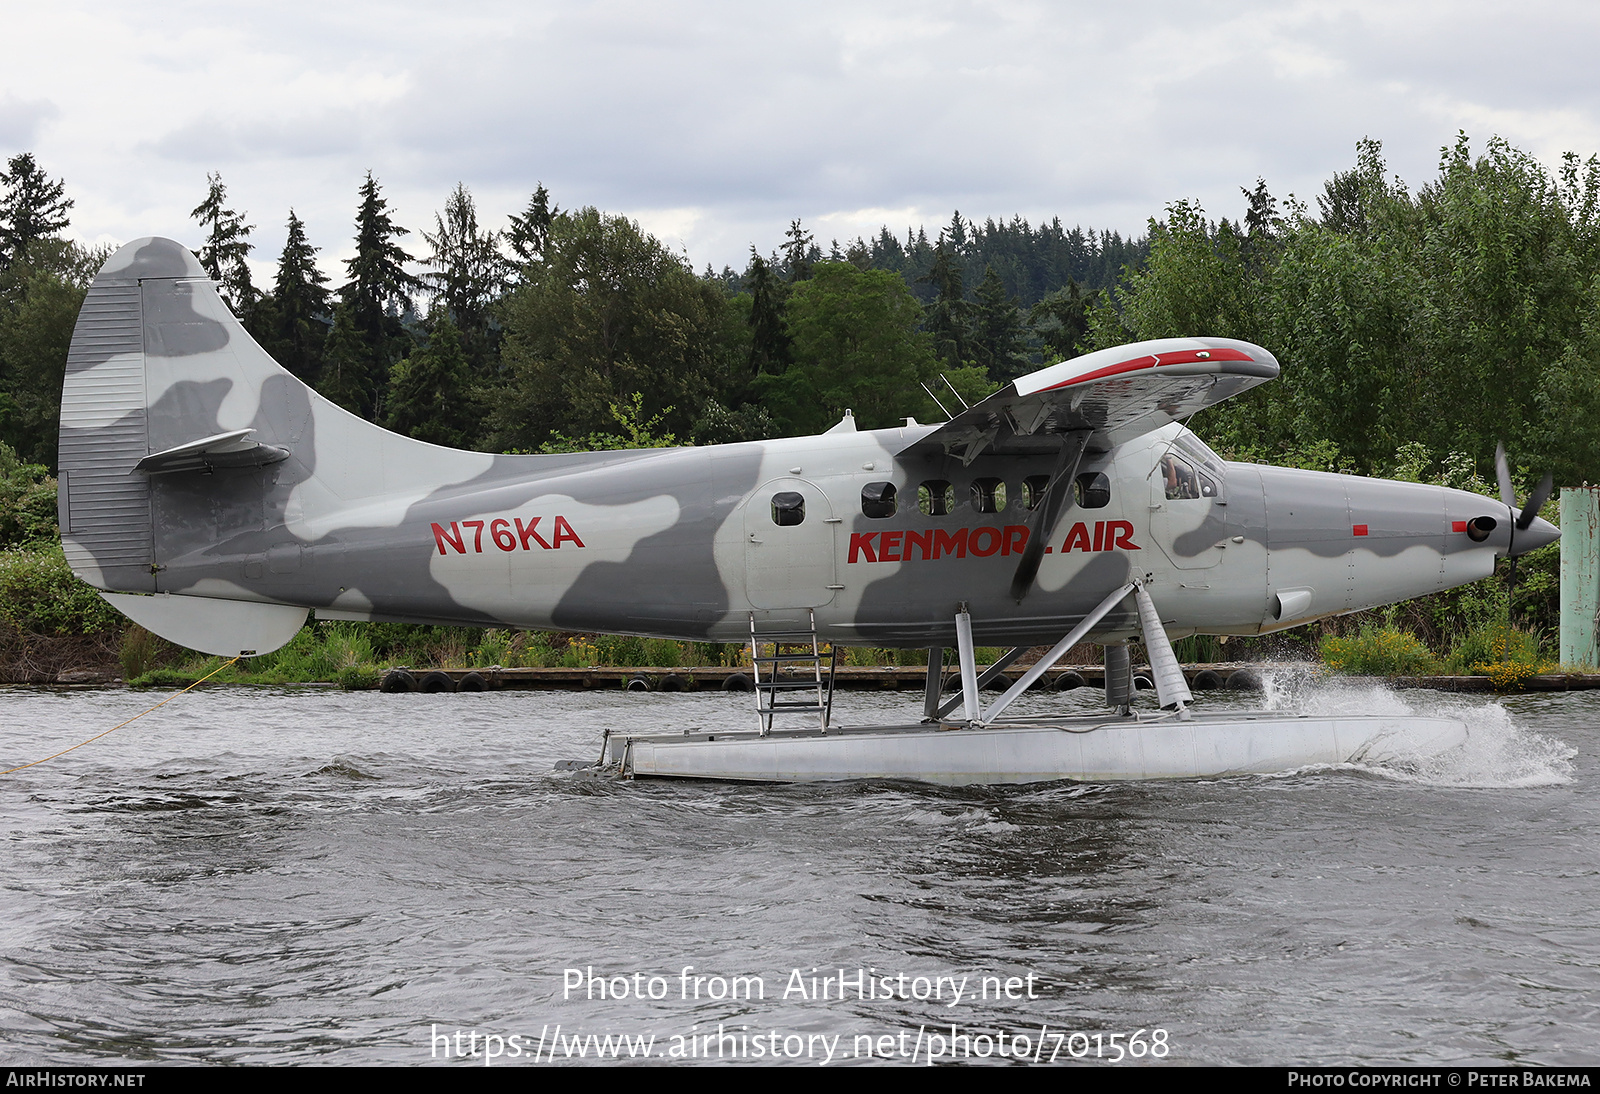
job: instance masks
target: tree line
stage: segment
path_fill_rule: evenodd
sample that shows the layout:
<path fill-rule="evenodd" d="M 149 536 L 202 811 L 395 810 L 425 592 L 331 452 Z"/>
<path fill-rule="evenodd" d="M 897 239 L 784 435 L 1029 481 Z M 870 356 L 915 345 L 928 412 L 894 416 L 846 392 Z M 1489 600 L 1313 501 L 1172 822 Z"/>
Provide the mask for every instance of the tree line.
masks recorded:
<path fill-rule="evenodd" d="M 587 207 L 562 210 L 541 183 L 502 232 L 483 226 L 471 191 L 458 184 L 428 227 L 414 233 L 396 223 L 378 180 L 369 173 L 357 190 L 353 256 L 337 286 L 321 269 L 304 224 L 291 208 L 273 282 L 255 285 L 251 269 L 253 223 L 232 205 L 221 176 L 208 174 L 203 199 L 193 210 L 196 255 L 246 329 L 287 369 L 341 406 L 389 428 L 434 443 L 496 451 L 544 451 L 607 445 L 731 442 L 823 430 L 850 408 L 867 428 L 943 416 L 925 386 L 971 401 L 1016 375 L 1069 354 L 1088 328 L 1089 307 L 1123 267 L 1141 261 L 1146 241 L 1049 222 L 1036 228 L 1022 218 L 976 225 L 958 214 L 931 239 L 923 228 L 821 248 L 799 220 L 792 222 L 782 248 L 763 258 L 753 247 L 745 270 L 699 273 L 631 220 Z M 59 392 L 70 333 L 87 284 L 106 254 L 66 241 L 72 199 L 24 153 L 0 177 L 0 438 L 31 462 L 53 465 Z"/>
<path fill-rule="evenodd" d="M 1244 338 L 1271 348 L 1285 365 L 1282 379 L 1208 412 L 1201 432 L 1233 453 L 1378 474 L 1414 464 L 1437 476 L 1451 462 L 1489 478 L 1495 444 L 1503 439 L 1521 464 L 1572 483 L 1600 478 L 1600 161 L 1569 156 L 1556 171 L 1498 139 L 1475 156 L 1464 136 L 1442 154 L 1439 176 L 1414 192 L 1387 171 L 1378 142 L 1361 141 L 1354 166 L 1329 178 L 1315 205 L 1276 200 L 1259 179 L 1238 222 L 1210 220 L 1196 202 L 1174 201 L 1139 239 L 1023 221 L 973 223 L 958 213 L 930 239 L 925 229 L 821 246 L 798 219 L 769 256 L 752 247 L 745 270 L 700 273 L 632 221 L 588 207 L 561 210 L 541 184 L 503 232 L 484 227 L 469 189 L 458 184 L 428 227 L 414 234 L 397 223 L 371 173 L 357 187 L 354 252 L 334 286 L 293 210 L 272 284 L 253 284 L 249 218 L 231 207 L 223 180 L 213 174 L 194 213 L 197 255 L 245 326 L 285 367 L 352 412 L 426 441 L 497 451 L 537 451 L 599 444 L 712 443 L 822 430 L 850 407 L 866 427 L 942 416 L 922 387 L 970 400 L 1015 376 L 1078 352 L 1145 338 L 1198 333 Z M 22 153 L 0 175 L 0 437 L 29 462 L 52 464 L 61 371 L 84 286 L 105 256 L 64 240 L 72 204 L 63 186 Z"/>
<path fill-rule="evenodd" d="M 1312 204 L 1275 198 L 1263 179 L 1243 189 L 1244 216 L 1212 220 L 1196 201 L 1173 201 L 1137 238 L 1022 220 L 973 222 L 956 213 L 940 228 L 820 244 L 798 219 L 769 255 L 752 248 L 744 269 L 699 272 L 632 221 L 587 207 L 562 210 L 541 184 L 502 232 L 484 227 L 470 190 L 458 184 L 428 227 L 414 233 L 398 224 L 371 173 L 357 186 L 353 252 L 337 285 L 316 264 L 317 249 L 293 210 L 271 284 L 252 282 L 249 216 L 233 208 L 221 177 L 210 175 L 194 213 L 197 255 L 249 332 L 289 370 L 352 412 L 424 441 L 494 451 L 540 451 L 734 441 L 822 431 L 850 407 L 865 428 L 944 416 L 923 389 L 971 401 L 1018 374 L 1079 353 L 1146 338 L 1196 334 L 1243 338 L 1270 348 L 1284 365 L 1282 378 L 1208 411 L 1194 427 L 1224 453 L 1240 458 L 1445 483 L 1492 493 L 1494 445 L 1507 444 L 1524 487 L 1546 469 L 1563 485 L 1600 481 L 1600 159 L 1569 155 L 1554 169 L 1497 138 L 1475 153 L 1464 135 L 1442 152 L 1437 176 L 1414 190 L 1389 172 L 1377 141 L 1360 141 L 1353 166 L 1330 177 Z M 48 521 L 46 469 L 54 464 L 59 397 L 68 343 L 86 287 L 107 254 L 66 240 L 73 200 L 27 153 L 0 170 L 0 440 L 36 470 L 19 477 L 30 522 Z M 1553 576 L 1528 560 L 1518 598 L 1545 625 L 1553 618 Z"/>

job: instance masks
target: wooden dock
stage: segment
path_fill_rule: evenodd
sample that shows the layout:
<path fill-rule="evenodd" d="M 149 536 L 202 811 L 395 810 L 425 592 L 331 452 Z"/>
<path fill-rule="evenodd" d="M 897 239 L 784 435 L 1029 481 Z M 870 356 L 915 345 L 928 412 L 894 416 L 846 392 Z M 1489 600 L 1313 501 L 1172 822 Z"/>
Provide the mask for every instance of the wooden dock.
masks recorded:
<path fill-rule="evenodd" d="M 750 691 L 749 667 L 622 668 L 618 667 L 549 668 L 411 669 L 401 666 L 384 674 L 407 670 L 425 690 L 456 691 L 467 681 L 465 690 L 619 690 L 674 692 L 719 690 Z M 926 669 L 920 666 L 882 667 L 839 666 L 835 671 L 835 689 L 922 691 Z M 1259 690 L 1261 673 L 1272 668 L 1259 663 L 1233 662 L 1183 666 L 1189 686 L 1197 691 L 1214 689 Z M 1389 686 L 1463 692 L 1495 692 L 1496 686 L 1489 676 L 1419 676 L 1382 679 Z M 1065 691 L 1084 686 L 1103 688 L 1104 668 L 1097 665 L 1067 665 L 1050 671 L 1036 688 Z M 1561 673 L 1529 677 L 1515 691 L 1586 690 L 1600 688 L 1600 674 Z M 985 689 L 999 692 L 1020 676 L 1027 666 L 1015 664 Z M 958 686 L 954 668 L 946 668 L 946 690 Z M 1150 679 L 1148 666 L 1135 666 L 1135 676 Z"/>

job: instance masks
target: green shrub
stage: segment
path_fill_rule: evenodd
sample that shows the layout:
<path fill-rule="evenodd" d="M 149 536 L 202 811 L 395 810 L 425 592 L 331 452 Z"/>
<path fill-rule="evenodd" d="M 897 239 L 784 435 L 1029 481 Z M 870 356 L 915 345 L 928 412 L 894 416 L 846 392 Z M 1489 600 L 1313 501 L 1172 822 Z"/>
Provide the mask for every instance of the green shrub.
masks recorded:
<path fill-rule="evenodd" d="M 597 635 L 593 641 L 593 647 L 598 658 L 597 664 L 627 667 L 640 667 L 648 664 L 643 639 L 635 636 L 617 635 Z"/>
<path fill-rule="evenodd" d="M 380 682 L 380 672 L 372 665 L 352 665 L 339 670 L 335 680 L 344 691 L 374 690 Z"/>
<path fill-rule="evenodd" d="M 125 624 L 124 617 L 114 609 L 92 588 L 73 575 L 58 544 L 0 550 L 0 616 L 23 632 L 50 635 L 82 635 L 103 632 L 120 632 Z"/>
<path fill-rule="evenodd" d="M 57 483 L 44 465 L 23 462 L 12 447 L 0 441 L 0 546 L 14 546 L 49 543 L 59 539 L 57 519 Z"/>
<path fill-rule="evenodd" d="M 129 687 L 138 689 L 171 687 L 180 688 L 187 687 L 206 675 L 215 666 L 212 664 L 200 670 L 165 668 L 154 669 L 126 681 Z"/>
<path fill-rule="evenodd" d="M 138 625 L 129 625 L 124 635 L 119 654 L 123 680 L 130 680 L 142 676 L 158 667 L 160 663 L 168 658 L 175 649 L 171 644 Z"/>
<path fill-rule="evenodd" d="M 1319 645 L 1324 663 L 1333 671 L 1359 675 L 1392 676 L 1425 674 L 1437 671 L 1439 666 L 1435 657 L 1418 639 L 1390 624 L 1379 626 L 1368 624 L 1361 627 L 1357 635 L 1344 637 L 1325 636 Z"/>
<path fill-rule="evenodd" d="M 644 664 L 649 666 L 671 668 L 679 667 L 683 662 L 683 645 L 675 641 L 663 639 L 644 639 L 643 647 Z"/>

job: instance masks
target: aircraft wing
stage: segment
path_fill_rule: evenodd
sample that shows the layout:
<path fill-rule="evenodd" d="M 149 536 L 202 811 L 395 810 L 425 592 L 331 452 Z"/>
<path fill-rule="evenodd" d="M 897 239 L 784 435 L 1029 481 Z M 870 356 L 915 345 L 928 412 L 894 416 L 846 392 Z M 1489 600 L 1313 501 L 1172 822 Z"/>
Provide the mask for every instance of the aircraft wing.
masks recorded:
<path fill-rule="evenodd" d="M 981 453 L 1022 454 L 1058 451 L 1062 434 L 1089 429 L 1088 449 L 1102 452 L 1279 376 L 1279 364 L 1270 352 L 1247 342 L 1216 338 L 1186 338 L 1148 341 L 1091 353 L 1021 377 L 904 448 L 900 454 L 953 454 L 968 464 Z"/>

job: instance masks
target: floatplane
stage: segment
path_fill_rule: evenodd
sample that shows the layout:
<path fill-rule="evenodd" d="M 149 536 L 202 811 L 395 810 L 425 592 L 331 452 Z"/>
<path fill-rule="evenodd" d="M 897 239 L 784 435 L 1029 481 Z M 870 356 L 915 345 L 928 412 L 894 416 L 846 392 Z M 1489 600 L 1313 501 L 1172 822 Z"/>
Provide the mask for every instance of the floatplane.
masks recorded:
<path fill-rule="evenodd" d="M 344 411 L 283 370 L 239 325 L 190 251 L 169 240 L 146 237 L 116 251 L 90 286 L 71 344 L 62 401 L 59 456 L 60 529 L 70 567 L 130 619 L 179 645 L 226 656 L 261 654 L 287 643 L 313 611 L 318 618 L 515 627 L 751 643 L 757 707 L 748 733 L 611 733 L 601 759 L 622 774 L 778 781 L 889 777 L 960 783 L 1133 779 L 1276 771 L 1454 747 L 1468 727 L 1450 718 L 1295 716 L 1197 711 L 1169 638 L 1194 634 L 1255 635 L 1449 588 L 1491 575 L 1497 561 L 1555 540 L 1558 530 L 1537 516 L 1550 482 L 1519 508 L 1501 459 L 1502 501 L 1446 488 L 1223 461 L 1183 425 L 1194 413 L 1278 376 L 1279 364 L 1263 347 L 1222 338 L 1168 338 L 1094 352 L 1026 375 L 941 423 L 859 431 L 849 414 L 823 435 L 727 445 L 553 455 L 503 455 L 453 450 L 399 436 Z M 832 723 L 832 650 L 851 645 L 929 650 L 923 718 L 903 725 L 852 727 Z M 1018 716 L 1012 705 L 1080 642 L 1104 647 L 1107 711 L 1098 717 Z M 1143 637 L 1159 711 L 1134 710 L 1128 640 Z M 992 699 L 983 690 L 1030 647 L 1051 648 Z M 1010 650 L 980 673 L 973 650 L 981 644 Z M 960 687 L 947 697 L 942 686 L 951 650 Z"/>

